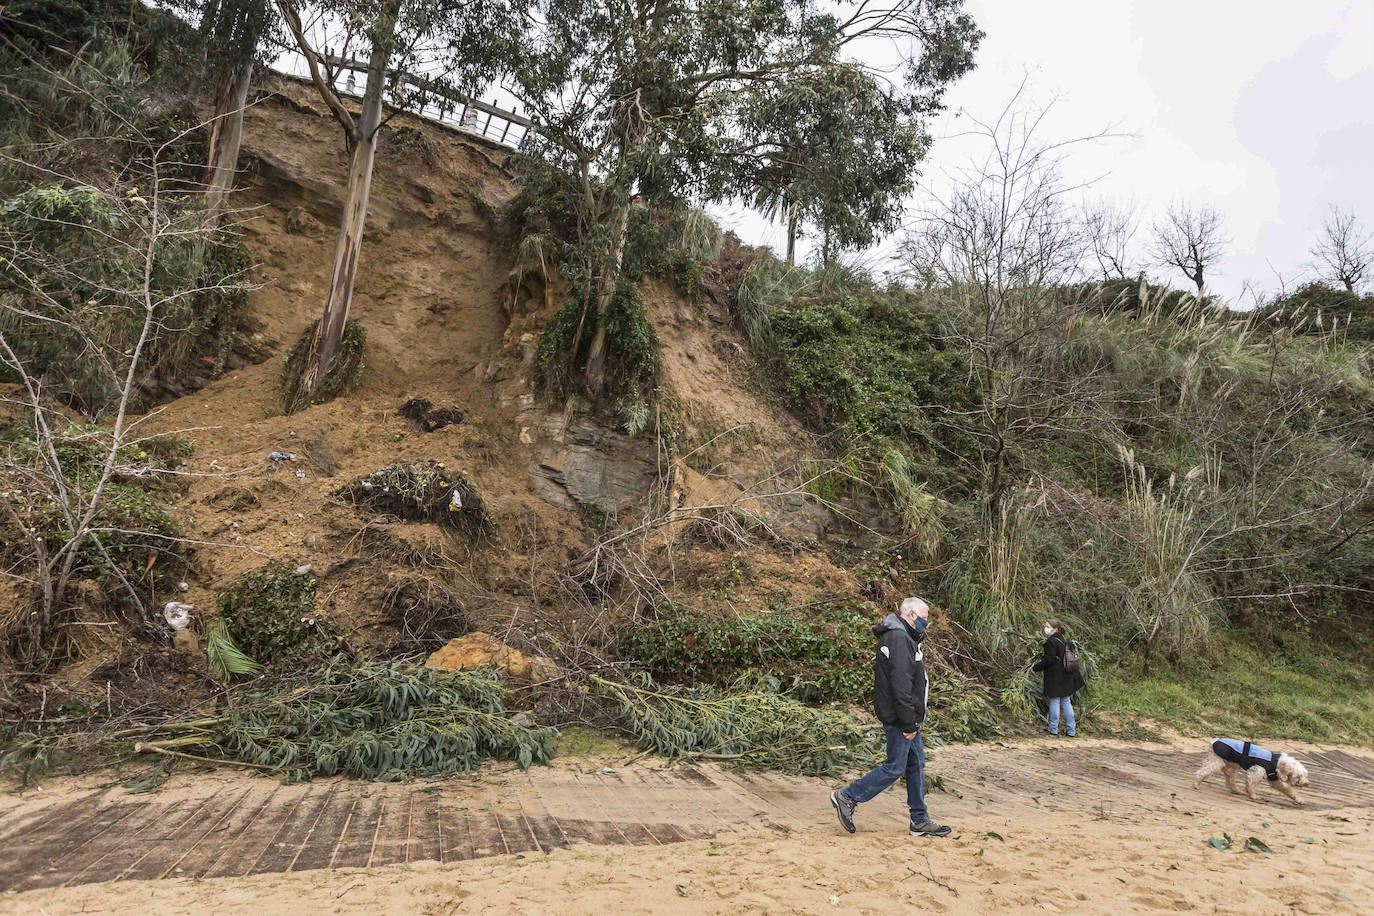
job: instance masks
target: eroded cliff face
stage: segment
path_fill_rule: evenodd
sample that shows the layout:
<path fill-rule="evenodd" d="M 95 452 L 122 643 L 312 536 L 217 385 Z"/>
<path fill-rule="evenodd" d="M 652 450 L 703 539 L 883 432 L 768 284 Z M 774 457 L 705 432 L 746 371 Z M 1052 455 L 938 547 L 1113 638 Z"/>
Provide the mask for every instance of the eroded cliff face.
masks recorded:
<path fill-rule="evenodd" d="M 731 587 L 730 601 L 804 600 L 820 591 L 852 591 L 853 579 L 812 548 L 832 517 L 798 487 L 798 460 L 818 450 L 798 423 L 757 396 L 754 368 L 723 304 L 707 294 L 692 302 L 650 280 L 644 292 L 662 351 L 657 408 L 650 430 L 632 437 L 578 404 L 548 403 L 530 382 L 539 332 L 565 300 L 560 278 L 512 271 L 515 240 L 501 214 L 517 192 L 505 148 L 400 117 L 384 130 L 352 316 L 365 326 L 368 339 L 362 376 L 342 397 L 287 417 L 280 414 L 278 380 L 286 351 L 321 309 L 335 242 L 346 162 L 338 129 L 301 84 L 275 78 L 248 110 L 235 222 L 254 259 L 249 309 L 254 351 L 204 387 L 169 402 L 148 423 L 159 431 L 179 431 L 194 445 L 177 513 L 197 547 L 197 571 L 179 599 L 195 604 L 193 628 L 213 615 L 217 595 L 238 577 L 273 561 L 304 568 L 317 580 L 318 606 L 361 655 L 421 651 L 475 628 L 527 649 L 552 652 L 569 633 L 604 642 L 617 634 L 613 621 L 599 619 L 596 635 L 576 620 L 643 605 L 621 599 L 615 576 L 585 587 L 587 552 L 610 533 L 640 526 L 639 561 L 664 573 L 659 597 L 694 605 L 742 554 L 759 574 Z M 355 506 L 336 494 L 346 484 L 387 466 L 432 461 L 473 481 L 493 521 L 490 534 L 477 538 Z M 62 676 L 75 690 L 121 682 L 150 656 L 165 680 L 203 694 L 204 658 L 145 637 L 96 641 Z M 769 537 L 745 540 L 703 538 L 691 524 L 705 515 L 736 512 L 761 520 Z M 411 397 L 458 410 L 465 419 L 430 431 L 397 411 Z M 399 130 L 424 137 L 424 144 L 394 142 Z"/>

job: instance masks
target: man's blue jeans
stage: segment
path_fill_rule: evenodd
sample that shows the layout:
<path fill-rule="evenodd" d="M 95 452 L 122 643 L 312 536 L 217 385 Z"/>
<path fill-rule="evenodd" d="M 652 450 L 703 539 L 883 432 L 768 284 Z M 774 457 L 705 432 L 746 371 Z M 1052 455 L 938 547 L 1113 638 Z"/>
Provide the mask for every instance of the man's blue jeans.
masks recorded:
<path fill-rule="evenodd" d="M 842 791 L 845 796 L 858 803 L 867 802 L 896 782 L 901 776 L 906 775 L 908 803 L 913 823 L 921 823 L 928 820 L 928 814 L 924 799 L 924 783 L 923 774 L 925 758 L 921 735 L 918 730 L 913 739 L 907 739 L 900 727 L 887 725 L 885 729 L 887 745 L 887 755 L 883 764 L 852 783 Z"/>
<path fill-rule="evenodd" d="M 1060 717 L 1060 704 L 1062 706 L 1067 736 L 1076 736 L 1076 728 L 1075 717 L 1070 695 L 1066 697 L 1048 698 L 1049 717 L 1048 722 L 1048 731 L 1052 734 L 1058 734 Z"/>

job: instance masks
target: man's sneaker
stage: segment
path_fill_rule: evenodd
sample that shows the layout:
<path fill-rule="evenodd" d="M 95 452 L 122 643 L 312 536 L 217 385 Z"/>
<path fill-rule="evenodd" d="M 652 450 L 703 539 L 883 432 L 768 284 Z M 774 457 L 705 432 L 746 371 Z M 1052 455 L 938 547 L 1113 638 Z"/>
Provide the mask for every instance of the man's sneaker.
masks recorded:
<path fill-rule="evenodd" d="M 912 822 L 910 826 L 910 834 L 913 836 L 921 836 L 942 837 L 947 836 L 952 832 L 950 827 L 937 824 L 929 820 L 921 822 Z"/>
<path fill-rule="evenodd" d="M 830 801 L 842 826 L 848 833 L 853 834 L 856 830 L 852 819 L 857 803 L 847 797 L 839 789 L 830 793 Z"/>

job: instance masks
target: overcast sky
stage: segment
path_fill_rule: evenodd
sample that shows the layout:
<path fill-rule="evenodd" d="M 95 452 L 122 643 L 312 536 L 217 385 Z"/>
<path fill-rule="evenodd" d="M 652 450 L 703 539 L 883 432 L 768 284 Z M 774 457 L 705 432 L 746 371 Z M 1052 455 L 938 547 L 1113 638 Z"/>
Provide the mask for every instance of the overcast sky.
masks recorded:
<path fill-rule="evenodd" d="M 1045 140 L 1076 136 L 1111 126 L 1128 136 L 1076 147 L 1066 167 L 1072 180 L 1100 178 L 1091 194 L 1134 199 L 1147 212 L 1141 242 L 1152 219 L 1174 199 L 1212 205 L 1223 214 L 1231 247 L 1210 287 L 1243 308 L 1252 305 L 1245 283 L 1270 291 L 1301 278 L 1314 235 L 1332 202 L 1355 210 L 1367 227 L 1374 221 L 1374 2 L 1242 0 L 969 0 L 968 7 L 986 34 L 974 70 L 947 94 L 948 112 L 933 125 L 936 142 L 925 167 L 925 182 L 939 184 L 941 173 L 974 153 L 962 137 L 961 109 L 978 118 L 994 118 L 1029 73 L 1036 100 L 1059 95 Z M 783 246 L 785 233 L 738 208 L 714 210 L 746 240 Z"/>

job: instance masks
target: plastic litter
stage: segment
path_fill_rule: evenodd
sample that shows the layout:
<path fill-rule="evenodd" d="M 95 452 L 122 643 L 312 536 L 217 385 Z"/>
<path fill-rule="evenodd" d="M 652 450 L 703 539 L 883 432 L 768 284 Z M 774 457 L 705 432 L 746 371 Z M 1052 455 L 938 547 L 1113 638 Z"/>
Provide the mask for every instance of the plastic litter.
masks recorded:
<path fill-rule="evenodd" d="M 170 601 L 164 605 L 163 612 L 165 620 L 175 630 L 185 630 L 189 624 L 190 615 L 194 608 L 194 604 Z"/>
<path fill-rule="evenodd" d="M 295 575 L 305 576 L 311 574 L 313 567 L 311 564 L 304 564 L 295 569 Z"/>
<path fill-rule="evenodd" d="M 292 454 L 279 451 L 273 451 L 267 455 L 267 460 L 275 462 L 290 461 L 294 460 L 294 456 Z"/>

